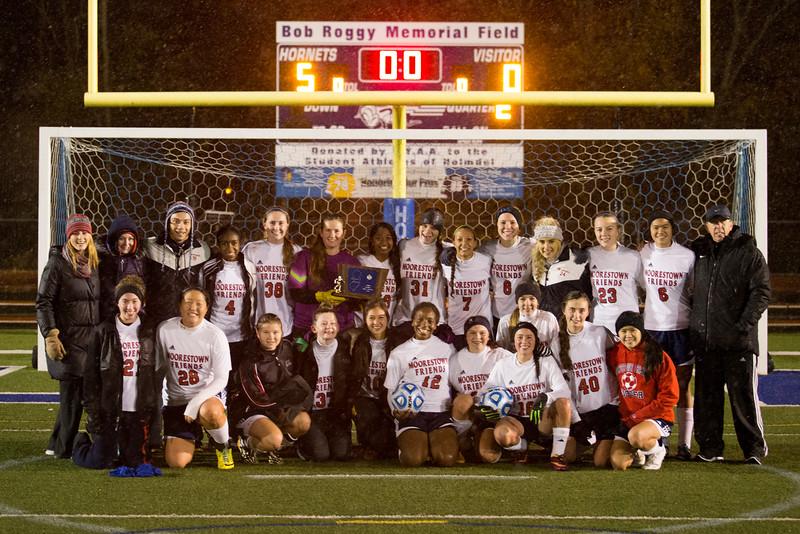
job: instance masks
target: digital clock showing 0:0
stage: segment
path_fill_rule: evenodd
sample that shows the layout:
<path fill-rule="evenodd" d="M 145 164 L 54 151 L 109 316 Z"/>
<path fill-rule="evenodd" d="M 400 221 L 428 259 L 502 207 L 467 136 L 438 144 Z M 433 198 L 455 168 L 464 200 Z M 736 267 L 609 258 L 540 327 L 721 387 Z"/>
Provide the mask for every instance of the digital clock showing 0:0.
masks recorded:
<path fill-rule="evenodd" d="M 442 78 L 441 50 L 437 48 L 361 48 L 358 53 L 359 63 L 359 82 L 396 83 L 440 82 Z"/>

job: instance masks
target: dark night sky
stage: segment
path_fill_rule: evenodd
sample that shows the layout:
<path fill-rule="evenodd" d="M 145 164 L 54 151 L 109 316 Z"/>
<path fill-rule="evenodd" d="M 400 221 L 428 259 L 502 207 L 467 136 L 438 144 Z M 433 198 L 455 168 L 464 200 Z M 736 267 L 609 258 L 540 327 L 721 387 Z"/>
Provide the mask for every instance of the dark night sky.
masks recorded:
<path fill-rule="evenodd" d="M 699 0 L 675 0 L 407 1 L 374 4 L 352 0 L 338 2 L 241 0 L 184 2 L 100 0 L 107 8 L 107 28 L 101 90 L 274 90 L 275 20 L 343 20 L 515 21 L 525 23 L 526 46 L 526 78 L 540 90 L 660 90 L 693 91 L 699 87 Z M 800 3 L 796 0 L 716 0 L 712 2 L 712 85 L 718 104 L 712 109 L 651 109 L 529 108 L 526 112 L 526 128 L 766 128 L 769 136 L 769 249 L 773 272 L 800 272 L 794 236 L 800 229 L 800 217 L 792 204 L 800 166 L 797 156 L 800 116 L 793 99 L 800 88 L 800 47 L 796 32 Z M 29 0 L 5 9 L 6 29 L 0 37 L 0 84 L 4 143 L 0 200 L 0 266 L 34 268 L 38 126 L 75 126 L 272 127 L 273 109 L 84 109 L 81 102 L 86 85 L 86 1 Z"/>

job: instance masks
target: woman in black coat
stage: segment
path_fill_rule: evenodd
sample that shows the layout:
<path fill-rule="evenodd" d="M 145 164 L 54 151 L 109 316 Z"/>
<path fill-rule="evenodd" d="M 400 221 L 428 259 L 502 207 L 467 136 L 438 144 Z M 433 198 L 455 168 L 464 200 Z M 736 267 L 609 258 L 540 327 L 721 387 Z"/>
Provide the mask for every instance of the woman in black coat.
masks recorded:
<path fill-rule="evenodd" d="M 95 328 L 99 323 L 99 302 L 100 286 L 98 274 L 98 255 L 92 237 L 92 226 L 87 216 L 75 214 L 69 217 L 66 230 L 67 242 L 62 246 L 52 247 L 39 286 L 36 304 L 38 325 L 44 338 L 48 362 L 48 370 L 53 378 L 60 381 L 60 406 L 46 452 L 61 458 L 70 458 L 74 441 L 81 420 L 83 375 L 89 356 L 93 351 Z"/>

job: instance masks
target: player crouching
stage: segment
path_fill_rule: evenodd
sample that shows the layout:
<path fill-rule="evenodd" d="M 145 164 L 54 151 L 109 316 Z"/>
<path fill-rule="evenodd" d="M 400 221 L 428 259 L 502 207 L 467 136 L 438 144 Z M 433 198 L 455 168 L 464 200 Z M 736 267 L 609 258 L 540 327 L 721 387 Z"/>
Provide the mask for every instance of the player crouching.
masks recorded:
<path fill-rule="evenodd" d="M 644 454 L 643 470 L 660 470 L 666 452 L 663 441 L 669 437 L 673 423 L 673 409 L 678 399 L 679 389 L 674 364 L 660 346 L 645 330 L 642 315 L 629 311 L 621 313 L 615 324 L 620 341 L 608 354 L 608 366 L 616 375 L 619 387 L 619 408 L 622 422 L 611 448 L 611 465 L 616 470 L 625 470 L 635 462 L 640 465 L 642 459 L 638 453 Z"/>
<path fill-rule="evenodd" d="M 493 367 L 484 387 L 485 391 L 495 388 L 505 388 L 513 395 L 514 401 L 509 414 L 504 417 L 489 406 L 479 406 L 478 411 L 490 424 L 482 429 L 478 452 L 484 462 L 493 463 L 498 462 L 504 449 L 518 453 L 514 461 L 527 463 L 528 442 L 552 434 L 553 444 L 550 460 L 553 470 L 566 471 L 568 466 L 565 456 L 573 410 L 569 388 L 551 351 L 545 344 L 539 343 L 535 326 L 528 322 L 521 322 L 515 327 L 513 335 L 516 352 L 514 357 L 501 360 Z M 493 419 L 497 423 L 491 426 Z"/>
<path fill-rule="evenodd" d="M 217 467 L 224 470 L 233 469 L 234 465 L 232 452 L 229 447 L 229 430 L 225 407 L 221 397 L 227 383 L 231 365 L 229 346 L 223 331 L 204 319 L 208 310 L 209 300 L 208 294 L 202 288 L 190 287 L 181 292 L 179 303 L 180 316 L 166 320 L 159 325 L 157 336 L 156 349 L 160 366 L 166 367 L 166 404 L 164 408 L 165 460 L 169 467 L 184 468 L 192 461 L 195 449 L 195 441 L 201 438 L 203 428 L 209 434 L 216 449 L 217 457 Z"/>
<path fill-rule="evenodd" d="M 283 463 L 276 451 L 292 444 L 301 436 L 308 432 L 311 422 L 308 411 L 311 407 L 313 396 L 311 388 L 302 377 L 294 373 L 292 344 L 283 338 L 282 322 L 276 314 L 266 313 L 259 318 L 256 324 L 256 339 L 248 343 L 244 350 L 244 357 L 233 379 L 233 392 L 229 400 L 231 419 L 242 434 L 237 441 L 237 446 L 244 461 L 253 464 L 257 463 L 257 453 L 265 454 L 269 464 Z"/>

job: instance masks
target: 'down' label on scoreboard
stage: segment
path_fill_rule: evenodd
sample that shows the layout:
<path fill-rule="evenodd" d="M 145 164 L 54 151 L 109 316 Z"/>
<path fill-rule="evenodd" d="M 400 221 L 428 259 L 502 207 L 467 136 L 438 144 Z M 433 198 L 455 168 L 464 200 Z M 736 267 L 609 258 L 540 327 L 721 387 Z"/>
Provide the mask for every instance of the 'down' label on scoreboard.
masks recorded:
<path fill-rule="evenodd" d="M 520 23 L 360 22 L 277 21 L 277 90 L 305 92 L 323 91 L 346 92 L 369 91 L 495 91 L 516 92 L 524 90 L 523 71 L 524 25 Z M 475 144 L 454 148 L 454 144 L 409 144 L 407 167 L 407 188 L 410 198 L 514 198 L 521 195 L 523 149 L 520 144 Z M 380 153 L 380 147 L 369 143 L 290 143 L 277 144 L 278 195 L 291 197 L 319 194 L 336 197 L 388 197 L 391 193 L 392 152 Z M 523 127 L 523 107 L 500 104 L 494 105 L 406 105 L 406 124 L 408 128 L 443 129 L 517 129 Z M 353 106 L 278 106 L 277 128 L 330 128 L 369 129 L 392 128 L 392 106 L 373 105 Z"/>

